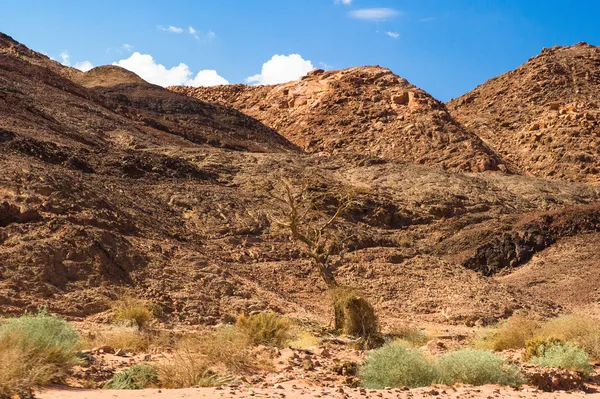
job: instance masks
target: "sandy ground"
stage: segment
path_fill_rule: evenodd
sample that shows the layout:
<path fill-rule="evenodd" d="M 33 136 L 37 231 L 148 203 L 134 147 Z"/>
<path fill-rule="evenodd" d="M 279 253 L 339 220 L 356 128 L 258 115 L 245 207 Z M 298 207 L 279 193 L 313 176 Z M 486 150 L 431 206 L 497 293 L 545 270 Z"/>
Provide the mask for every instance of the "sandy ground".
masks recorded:
<path fill-rule="evenodd" d="M 600 393 L 587 394 L 583 392 L 560 392 L 547 393 L 532 389 L 517 390 L 492 386 L 471 388 L 433 387 L 408 390 L 395 389 L 383 390 L 370 390 L 362 388 L 318 387 L 305 385 L 299 382 L 291 381 L 271 388 L 247 388 L 243 387 L 171 389 L 148 389 L 135 391 L 119 390 L 92 390 L 61 388 L 45 390 L 35 396 L 40 399 L 115 399 L 148 398 L 172 399 L 187 398 L 279 398 L 299 399 L 310 398 L 334 398 L 338 399 L 357 398 L 404 398 L 408 399 L 419 398 L 483 398 L 488 399 L 515 398 L 524 399 L 531 398 L 544 399 L 557 398 L 600 398 Z"/>

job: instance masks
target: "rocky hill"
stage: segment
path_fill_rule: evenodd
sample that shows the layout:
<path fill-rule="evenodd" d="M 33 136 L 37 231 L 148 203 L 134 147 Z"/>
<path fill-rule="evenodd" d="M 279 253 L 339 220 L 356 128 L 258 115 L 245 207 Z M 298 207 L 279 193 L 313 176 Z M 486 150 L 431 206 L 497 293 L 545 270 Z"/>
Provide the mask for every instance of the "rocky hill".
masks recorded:
<path fill-rule="evenodd" d="M 514 70 L 492 79 L 466 94 L 449 102 L 448 107 L 454 117 L 475 132 L 522 173 L 545 178 L 594 183 L 600 183 L 600 48 L 583 43 L 572 46 L 547 48 L 523 65 Z"/>
<path fill-rule="evenodd" d="M 356 127 L 355 134 L 375 142 L 380 131 L 402 144 L 388 124 L 428 121 L 439 123 L 439 134 L 401 135 L 419 157 L 381 157 L 332 151 L 330 155 L 305 153 L 263 123 L 223 104 L 211 104 L 148 84 L 135 75 L 115 67 L 101 67 L 82 74 L 62 66 L 3 36 L 0 58 L 0 314 L 15 314 L 43 306 L 72 318 L 101 317 L 124 287 L 161 305 L 168 320 L 190 324 L 227 322 L 240 312 L 269 309 L 326 322 L 330 320 L 326 286 L 296 245 L 274 225 L 268 215 L 277 207 L 268 192 L 285 178 L 296 188 L 308 181 L 313 189 L 333 196 L 341 190 L 354 192 L 360 203 L 341 219 L 337 228 L 350 232 L 349 253 L 338 269 L 339 281 L 362 288 L 372 300 L 384 324 L 401 318 L 484 325 L 519 311 L 530 310 L 547 315 L 571 304 L 567 299 L 557 303 L 551 291 L 542 292 L 503 277 L 532 266 L 537 254 L 555 260 L 564 254 L 560 272 L 577 276 L 566 260 L 572 248 L 600 230 L 600 187 L 500 173 L 457 173 L 453 171 L 493 169 L 503 164 L 473 135 L 447 116 L 444 106 L 383 69 L 358 69 L 323 77 L 320 71 L 299 82 L 324 81 L 347 88 L 352 76 L 379 76 L 369 85 L 359 80 L 356 90 L 379 91 L 388 111 L 398 107 L 398 114 L 384 122 L 368 105 L 363 127 L 375 137 Z M 341 132 L 339 125 L 329 125 L 332 115 L 350 111 L 316 105 L 313 112 L 324 128 Z M 387 98 L 388 86 L 406 87 L 408 100 Z M 332 213 L 327 201 L 319 211 L 324 218 Z M 282 87 L 240 89 L 245 91 L 273 90 L 272 96 Z M 597 302 L 597 294 L 590 291 L 585 304 Z M 323 103 L 328 105 L 333 92 L 325 92 Z M 424 140 L 443 138 L 445 145 Z M 548 286 L 560 290 L 564 281 Z M 411 113 L 422 106 L 431 111 Z M 346 103 L 361 106 L 348 97 Z"/>
<path fill-rule="evenodd" d="M 306 151 L 333 154 L 348 152 L 404 161 L 433 166 L 452 171 L 469 171 L 506 170 L 503 161 L 476 136 L 451 117 L 444 104 L 436 100 L 427 93 L 394 74 L 388 69 L 377 67 L 358 67 L 339 71 L 315 70 L 297 81 L 271 86 L 255 86 L 235 85 L 212 87 L 170 87 L 174 91 L 205 101 L 232 107 L 260 120 Z"/>

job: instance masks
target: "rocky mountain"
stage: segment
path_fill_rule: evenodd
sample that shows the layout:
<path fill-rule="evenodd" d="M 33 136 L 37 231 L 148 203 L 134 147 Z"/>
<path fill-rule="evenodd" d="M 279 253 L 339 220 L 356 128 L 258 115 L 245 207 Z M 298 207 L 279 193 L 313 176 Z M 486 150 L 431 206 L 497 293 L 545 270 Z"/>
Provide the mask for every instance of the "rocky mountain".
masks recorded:
<path fill-rule="evenodd" d="M 169 321 L 192 324 L 229 321 L 240 312 L 269 309 L 326 322 L 330 321 L 326 286 L 296 245 L 268 217 L 277 206 L 268 192 L 285 178 L 295 187 L 307 184 L 333 198 L 341 190 L 355 192 L 359 204 L 340 220 L 338 228 L 350 232 L 347 255 L 337 271 L 340 282 L 361 288 L 372 300 L 383 323 L 414 319 L 455 323 L 487 324 L 516 312 L 530 310 L 546 316 L 575 303 L 565 298 L 556 301 L 552 290 L 580 287 L 568 280 L 555 281 L 545 293 L 508 277 L 540 264 L 538 255 L 557 263 L 551 273 L 578 276 L 567 261 L 573 251 L 589 242 L 584 239 L 600 231 L 600 186 L 500 173 L 460 173 L 455 171 L 499 169 L 503 162 L 476 137 L 449 116 L 444 106 L 385 70 L 368 68 L 332 73 L 319 72 L 291 85 L 322 81 L 382 95 L 380 100 L 366 104 L 363 127 L 375 137 L 358 128 L 352 133 L 375 143 L 382 131 L 394 144 L 403 142 L 392 133 L 400 133 L 418 156 L 377 156 L 330 150 L 321 154 L 308 154 L 256 119 L 215 101 L 209 103 L 148 84 L 134 74 L 115 67 L 100 67 L 84 73 L 62 66 L 1 35 L 0 68 L 0 314 L 16 314 L 43 306 L 73 318 L 95 317 L 99 320 L 123 288 L 159 303 Z M 310 120 L 322 120 L 322 127 L 343 134 L 331 115 L 350 115 L 361 103 L 347 93 L 348 99 L 330 109 L 316 105 Z M 426 127 L 422 136 L 409 134 L 409 120 L 439 127 L 438 134 Z M 262 91 L 273 96 L 291 96 L 276 92 L 283 87 L 234 88 L 229 90 Z M 318 91 L 304 97 L 320 104 L 330 104 L 335 93 L 327 90 L 318 103 Z M 386 102 L 386 123 L 373 113 L 379 102 Z M 593 305 L 599 296 L 590 291 L 583 305 Z M 402 95 L 398 88 L 405 87 L 409 102 L 386 95 Z M 327 201 L 319 211 L 325 218 L 333 212 Z M 542 267 L 538 281 L 550 279 Z M 347 83 L 360 74 L 366 80 Z M 421 106 L 430 111 L 412 113 Z M 321 143 L 331 143 L 325 134 Z"/>
<path fill-rule="evenodd" d="M 444 104 L 436 100 L 427 93 L 394 74 L 390 70 L 377 67 L 360 67 L 337 71 L 315 70 L 297 81 L 271 86 L 256 86 L 234 85 L 211 87 L 170 87 L 171 90 L 205 101 L 235 108 L 263 122 L 306 151 L 313 153 L 323 152 L 329 154 L 349 152 L 433 166 L 452 171 L 468 171 L 507 170 L 502 160 L 474 134 L 455 121 L 448 112 Z"/>
<path fill-rule="evenodd" d="M 456 119 L 474 131 L 509 163 L 522 173 L 545 178 L 594 183 L 600 183 L 600 48 L 583 43 L 572 46 L 547 48 L 520 67 L 490 80 L 468 93 L 448 103 L 448 108 Z"/>

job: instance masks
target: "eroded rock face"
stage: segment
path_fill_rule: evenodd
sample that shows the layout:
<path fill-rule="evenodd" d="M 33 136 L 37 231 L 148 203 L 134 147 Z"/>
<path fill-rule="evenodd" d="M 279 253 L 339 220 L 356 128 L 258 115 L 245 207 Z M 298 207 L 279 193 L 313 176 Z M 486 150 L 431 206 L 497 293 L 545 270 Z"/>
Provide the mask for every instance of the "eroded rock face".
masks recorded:
<path fill-rule="evenodd" d="M 171 87 L 170 89 L 205 101 L 231 106 L 263 122 L 308 152 L 334 154 L 347 152 L 412 162 L 439 167 L 446 170 L 479 172 L 489 170 L 506 170 L 503 161 L 476 136 L 454 120 L 447 111 L 445 105 L 384 67 L 358 67 L 339 71 L 315 70 L 297 81 L 273 86 L 254 86 L 236 85 L 212 87 Z"/>
<path fill-rule="evenodd" d="M 337 270 L 339 282 L 360 288 L 374 305 L 380 318 L 388 320 L 418 318 L 438 322 L 488 324 L 524 308 L 547 316 L 557 311 L 551 296 L 533 295 L 527 288 L 517 289 L 462 266 L 464 260 L 502 233 L 517 230 L 517 221 L 533 212 L 549 212 L 600 200 L 600 187 L 500 173 L 462 174 L 453 171 L 489 169 L 500 165 L 476 138 L 451 119 L 443 105 L 383 68 L 356 68 L 339 72 L 317 71 L 297 82 L 273 87 L 235 86 L 213 90 L 234 95 L 278 122 L 313 151 L 326 151 L 334 155 L 304 153 L 274 130 L 235 109 L 219 104 L 211 104 L 154 86 L 116 68 L 101 68 L 86 75 L 61 66 L 0 34 L 0 314 L 20 314 L 46 305 L 50 311 L 79 318 L 102 312 L 125 286 L 137 295 L 159 303 L 171 321 L 188 324 L 230 322 L 237 314 L 268 309 L 329 322 L 331 309 L 327 291 L 302 249 L 275 226 L 269 216 L 277 207 L 268 190 L 285 179 L 297 188 L 305 183 L 329 195 L 320 210 L 323 220 L 331 216 L 330 201 L 346 189 L 356 193 L 359 205 L 339 220 L 338 229 L 352 233 L 346 244 L 350 251 Z M 337 139 L 349 140 L 335 148 Z"/>
<path fill-rule="evenodd" d="M 600 182 L 600 81 L 600 48 L 581 43 L 570 47 L 555 47 L 544 49 L 540 55 L 531 58 L 528 62 L 514 70 L 494 78 L 466 94 L 448 103 L 448 109 L 457 120 L 473 130 L 483 138 L 511 164 L 523 173 L 546 178 L 595 183 Z"/>

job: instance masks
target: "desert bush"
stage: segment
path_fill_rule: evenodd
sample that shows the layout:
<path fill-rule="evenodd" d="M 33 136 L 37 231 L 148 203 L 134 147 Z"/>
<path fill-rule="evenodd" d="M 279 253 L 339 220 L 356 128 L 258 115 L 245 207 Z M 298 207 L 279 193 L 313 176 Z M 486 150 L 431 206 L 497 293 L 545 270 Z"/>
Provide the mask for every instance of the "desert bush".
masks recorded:
<path fill-rule="evenodd" d="M 127 369 L 114 375 L 104 386 L 104 389 L 123 389 L 132 390 L 143 389 L 152 386 L 158 385 L 158 373 L 151 365 L 135 365 Z"/>
<path fill-rule="evenodd" d="M 573 343 L 580 347 L 593 359 L 600 360 L 600 320 L 585 315 L 573 314 L 552 319 L 543 324 L 537 333 L 535 334 L 536 338 L 554 338 Z"/>
<path fill-rule="evenodd" d="M 408 325 L 403 325 L 395 327 L 391 334 L 396 338 L 405 342 L 411 346 L 419 347 L 425 344 L 430 341 L 431 337 L 428 333 L 422 330 L 412 326 Z"/>
<path fill-rule="evenodd" d="M 375 311 L 372 305 L 363 297 L 359 291 L 351 287 L 339 286 L 330 290 L 330 294 L 332 298 L 334 310 L 335 325 L 339 327 L 344 334 L 362 337 L 368 339 L 376 336 L 378 331 L 378 325 Z"/>
<path fill-rule="evenodd" d="M 539 327 L 539 323 L 521 316 L 513 316 L 508 319 L 495 328 L 487 329 L 478 339 L 475 346 L 482 349 L 490 349 L 496 351 L 524 348 L 527 341 L 533 338 L 536 332 Z"/>
<path fill-rule="evenodd" d="M 285 346 L 292 339 L 292 326 L 289 320 L 272 312 L 262 312 L 257 314 L 248 316 L 244 315 L 239 316 L 236 323 L 236 328 L 248 341 L 252 345 L 265 345 L 281 347 Z"/>
<path fill-rule="evenodd" d="M 372 351 L 367 358 L 361 365 L 359 370 L 359 374 L 365 387 L 373 389 L 381 389 L 387 387 L 401 387 L 406 386 L 411 388 L 427 386 L 431 384 L 438 378 L 438 374 L 434 364 L 423 356 L 419 351 L 407 348 L 402 344 L 395 342 L 391 342 L 386 344 L 380 348 Z"/>
<path fill-rule="evenodd" d="M 212 371 L 207 364 L 207 360 L 202 354 L 185 349 L 181 349 L 174 352 L 171 358 L 161 363 L 158 367 L 160 381 L 162 387 L 175 389 L 179 388 L 200 387 L 208 387 L 224 385 L 232 382 L 233 378 L 229 376 L 220 376 Z"/>
<path fill-rule="evenodd" d="M 159 376 L 162 385 L 167 388 L 179 388 L 203 386 L 217 386 L 231 382 L 231 377 L 214 373 L 212 369 L 219 369 L 224 370 L 226 375 L 229 372 L 240 372 L 254 369 L 259 364 L 250 352 L 247 338 L 236 329 L 232 327 L 224 327 L 215 331 L 203 334 L 195 334 L 184 337 L 178 344 L 172 355 L 158 366 Z"/>
<path fill-rule="evenodd" d="M 132 325 L 109 325 L 98 327 L 88 334 L 85 338 L 87 346 L 90 347 L 109 346 L 118 349 L 132 350 L 137 352 L 142 351 L 146 351 L 154 340 L 152 332 L 140 331 L 139 327 Z"/>
<path fill-rule="evenodd" d="M 79 346 L 79 336 L 73 327 L 62 319 L 42 311 L 35 315 L 25 315 L 21 317 L 6 320 L 0 326 L 0 397 L 8 397 L 13 394 L 25 394 L 33 389 L 61 379 L 75 365 L 79 363 L 76 353 Z"/>
<path fill-rule="evenodd" d="M 119 324 L 132 325 L 136 326 L 141 329 L 144 329 L 155 317 L 151 304 L 147 301 L 140 299 L 128 297 L 124 297 L 124 298 L 114 303 L 112 307 L 115 313 L 115 322 Z"/>
<path fill-rule="evenodd" d="M 496 384 L 514 386 L 518 386 L 524 382 L 517 367 L 507 365 L 505 361 L 491 351 L 485 350 L 478 350 L 469 348 L 447 353 L 438 359 L 439 381 L 446 384 L 453 384 L 458 382 L 477 386 L 488 384 Z"/>
<path fill-rule="evenodd" d="M 250 351 L 249 342 L 245 334 L 240 333 L 237 328 L 230 326 L 226 326 L 210 332 L 202 334 L 189 335 L 183 338 L 177 345 L 177 350 L 187 353 L 197 354 L 204 362 L 212 367 L 216 366 L 220 366 L 230 371 L 238 372 L 253 369 L 256 365 L 256 359 L 251 355 Z"/>
<path fill-rule="evenodd" d="M 523 360 L 527 361 L 534 357 L 539 357 L 543 356 L 546 350 L 555 345 L 560 345 L 565 344 L 565 341 L 555 338 L 534 338 L 534 339 L 527 341 L 525 347 L 526 351 L 523 355 Z"/>
<path fill-rule="evenodd" d="M 292 348 L 301 349 L 306 349 L 317 346 L 322 341 L 318 337 L 307 331 L 301 331 L 296 333 L 294 339 L 287 344 Z"/>
<path fill-rule="evenodd" d="M 542 355 L 530 358 L 530 363 L 540 365 L 546 367 L 555 367 L 578 372 L 587 375 L 593 370 L 588 354 L 584 351 L 575 345 L 557 343 L 559 344 L 552 345 L 544 350 Z"/>

